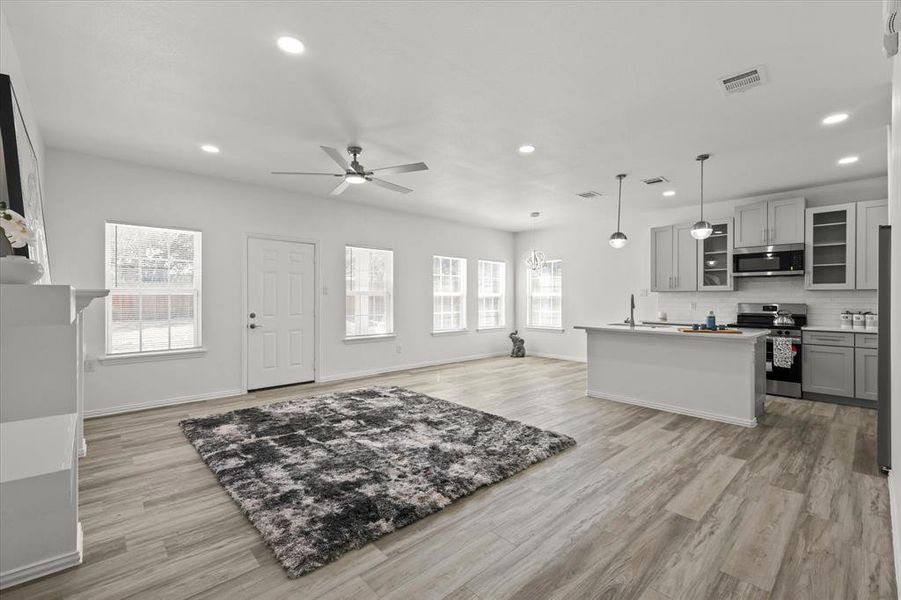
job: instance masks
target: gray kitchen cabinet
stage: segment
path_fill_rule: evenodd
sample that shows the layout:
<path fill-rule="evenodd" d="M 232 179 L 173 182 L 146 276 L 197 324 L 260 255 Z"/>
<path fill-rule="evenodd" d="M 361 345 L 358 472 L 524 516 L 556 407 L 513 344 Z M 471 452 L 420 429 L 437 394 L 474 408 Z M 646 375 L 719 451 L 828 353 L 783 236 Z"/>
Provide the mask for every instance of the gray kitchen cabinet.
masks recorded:
<path fill-rule="evenodd" d="M 863 348 L 859 347 L 855 349 L 855 398 L 874 401 L 878 400 L 877 392 L 878 372 L 878 350 L 873 348 Z"/>
<path fill-rule="evenodd" d="M 873 290 L 877 289 L 878 257 L 878 226 L 889 224 L 888 215 L 888 200 L 857 202 L 856 209 L 856 225 L 857 229 L 856 242 L 856 289 L 866 289 Z"/>
<path fill-rule="evenodd" d="M 804 243 L 806 199 L 802 197 L 776 200 L 760 201 L 735 207 L 735 226 L 734 247 L 748 247 L 781 244 Z"/>
<path fill-rule="evenodd" d="M 806 200 L 802 198 L 789 198 L 791 199 L 773 200 L 768 202 L 767 230 L 767 243 L 771 245 L 778 244 L 796 244 L 804 243 L 805 235 L 805 216 Z"/>
<path fill-rule="evenodd" d="M 735 225 L 734 247 L 749 247 L 766 245 L 767 213 L 767 201 L 754 203 L 736 207 L 734 216 Z"/>
<path fill-rule="evenodd" d="M 651 291 L 659 292 L 664 291 L 671 291 L 672 287 L 674 267 L 673 254 L 673 226 L 651 228 Z"/>
<path fill-rule="evenodd" d="M 679 225 L 651 228 L 651 290 L 656 292 L 677 291 L 697 291 L 697 241 L 690 234 L 691 224 L 686 224 Z"/>
<path fill-rule="evenodd" d="M 846 397 L 855 397 L 855 363 L 853 347 L 810 345 L 806 343 L 803 347 L 802 382 L 802 392 L 807 392 Z"/>
<path fill-rule="evenodd" d="M 835 290 L 855 288 L 856 255 L 856 204 L 848 203 L 807 209 L 806 224 L 807 233 L 805 245 L 805 288 L 811 290 Z"/>
<path fill-rule="evenodd" d="M 698 243 L 698 291 L 728 291 L 733 289 L 732 264 L 733 251 L 732 240 L 734 236 L 734 220 L 730 218 L 712 222 L 714 234 Z"/>

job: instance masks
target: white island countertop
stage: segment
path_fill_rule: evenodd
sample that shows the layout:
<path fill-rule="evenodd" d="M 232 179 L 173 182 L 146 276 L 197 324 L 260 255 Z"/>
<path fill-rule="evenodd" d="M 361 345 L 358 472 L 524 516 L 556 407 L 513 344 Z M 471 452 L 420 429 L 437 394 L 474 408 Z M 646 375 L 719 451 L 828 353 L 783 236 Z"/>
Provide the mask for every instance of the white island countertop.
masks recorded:
<path fill-rule="evenodd" d="M 745 342 L 754 341 L 769 334 L 769 330 L 753 329 L 738 329 L 743 333 L 739 334 L 718 333 L 682 332 L 679 326 L 670 326 L 638 324 L 633 327 L 623 324 L 603 324 L 599 325 L 578 325 L 573 328 L 589 331 L 599 331 L 637 335 L 653 335 L 676 336 L 695 339 L 712 340 L 731 342 Z"/>

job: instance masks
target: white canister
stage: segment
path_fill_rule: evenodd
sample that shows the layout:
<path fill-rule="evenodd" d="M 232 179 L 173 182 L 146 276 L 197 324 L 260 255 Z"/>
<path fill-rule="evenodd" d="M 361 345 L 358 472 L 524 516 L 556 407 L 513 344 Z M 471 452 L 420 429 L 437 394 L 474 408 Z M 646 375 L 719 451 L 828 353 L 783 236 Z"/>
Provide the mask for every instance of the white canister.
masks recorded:
<path fill-rule="evenodd" d="M 840 325 L 841 329 L 852 329 L 852 315 L 848 310 L 840 314 Z"/>
<path fill-rule="evenodd" d="M 853 329 L 856 330 L 864 330 L 866 323 L 866 318 L 864 313 L 855 313 L 852 315 Z"/>
<path fill-rule="evenodd" d="M 878 331 L 878 315 L 874 313 L 866 314 L 865 321 L 865 329 L 868 331 Z"/>

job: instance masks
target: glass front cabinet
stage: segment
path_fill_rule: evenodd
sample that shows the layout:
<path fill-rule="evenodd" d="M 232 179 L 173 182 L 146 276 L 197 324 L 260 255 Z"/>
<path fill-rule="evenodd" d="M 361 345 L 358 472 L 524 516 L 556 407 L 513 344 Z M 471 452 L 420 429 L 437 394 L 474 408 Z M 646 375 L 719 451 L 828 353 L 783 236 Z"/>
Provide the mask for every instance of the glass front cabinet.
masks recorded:
<path fill-rule="evenodd" d="M 732 262 L 734 237 L 734 218 L 711 221 L 713 228 L 712 236 L 698 242 L 698 289 L 702 291 L 726 291 L 733 290 Z"/>
<path fill-rule="evenodd" d="M 856 255 L 856 205 L 851 203 L 806 209 L 806 221 L 805 276 L 806 288 L 812 290 L 855 289 Z"/>

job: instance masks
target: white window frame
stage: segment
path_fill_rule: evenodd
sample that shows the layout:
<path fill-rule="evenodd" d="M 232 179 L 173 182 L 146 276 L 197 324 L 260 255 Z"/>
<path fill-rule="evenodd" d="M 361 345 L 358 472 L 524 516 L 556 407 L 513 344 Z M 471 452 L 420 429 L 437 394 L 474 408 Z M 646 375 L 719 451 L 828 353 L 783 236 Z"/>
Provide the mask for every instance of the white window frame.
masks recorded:
<path fill-rule="evenodd" d="M 563 272 L 561 259 L 555 259 L 546 261 L 540 273 L 536 273 L 528 268 L 527 283 L 527 327 L 531 329 L 539 329 L 557 331 L 563 331 Z M 559 322 L 547 324 L 547 319 L 536 319 L 534 312 L 537 302 L 546 299 L 552 300 L 558 298 L 559 305 Z M 559 287 L 551 285 L 555 289 L 537 294 L 533 292 L 533 282 L 536 277 L 553 277 L 552 270 L 556 267 L 559 271 Z M 551 314 L 558 311 L 544 311 Z"/>
<path fill-rule="evenodd" d="M 438 255 L 433 255 L 432 260 L 433 299 L 432 322 L 432 334 L 463 332 L 467 331 L 467 258 Z M 455 277 L 451 275 L 445 275 L 436 272 L 436 261 L 456 261 L 460 265 L 457 277 L 460 281 L 459 292 L 436 292 L 436 277 Z M 436 319 L 437 315 L 453 314 L 453 312 L 439 310 L 439 304 L 444 298 L 460 298 L 460 318 L 459 327 L 453 328 L 444 328 L 436 327 Z"/>
<path fill-rule="evenodd" d="M 373 339 L 390 338 L 395 336 L 394 327 L 394 252 L 390 249 L 369 246 L 346 244 L 345 250 L 345 341 Z M 385 291 L 381 292 L 353 289 L 352 281 L 355 275 L 351 272 L 351 280 L 347 279 L 348 263 L 348 251 L 352 252 L 355 250 L 385 253 L 388 257 L 386 275 L 387 279 Z M 384 299 L 385 305 L 385 332 L 377 333 L 349 333 L 347 329 L 347 314 L 346 303 L 349 296 L 358 299 L 373 297 L 380 297 Z M 355 313 L 355 319 L 361 316 Z M 358 304 L 355 300 L 355 309 Z"/>
<path fill-rule="evenodd" d="M 202 343 L 202 232 L 198 229 L 107 221 L 105 225 L 104 252 L 104 266 L 106 286 L 110 291 L 105 308 L 105 355 L 99 358 L 103 364 L 114 364 L 136 360 L 147 360 L 196 357 L 205 353 Z M 156 287 L 136 285 L 119 285 L 117 281 L 118 269 L 114 268 L 111 273 L 110 240 L 110 233 L 117 234 L 119 226 L 148 230 L 157 230 L 192 234 L 194 238 L 193 281 L 191 286 Z M 112 323 L 114 298 L 119 295 L 148 296 L 169 296 L 186 295 L 190 292 L 194 297 L 193 311 L 194 331 L 194 343 L 190 346 L 162 349 L 140 349 L 136 351 L 114 352 L 112 348 Z M 142 344 L 143 329 L 139 328 L 139 349 Z M 171 347 L 171 321 L 168 340 Z"/>
<path fill-rule="evenodd" d="M 477 310 L 478 314 L 478 330 L 502 329 L 506 327 L 506 262 L 490 260 L 478 259 L 478 306 Z M 491 298 L 498 298 L 498 320 L 496 324 L 483 324 L 483 309 L 482 300 Z M 483 268 L 487 268 L 490 264 L 491 267 L 499 267 L 499 293 L 489 292 L 483 288 L 483 284 L 486 280 L 486 276 L 483 272 Z"/>

